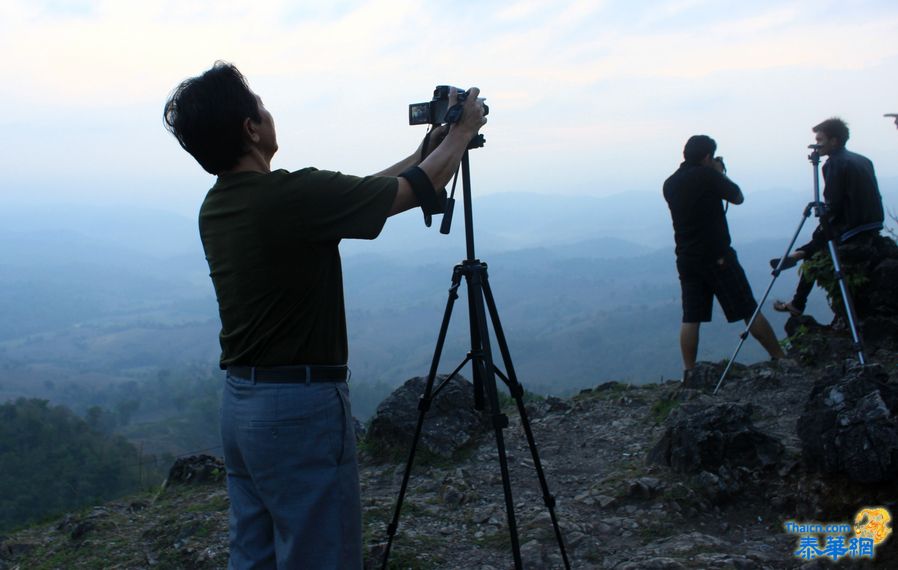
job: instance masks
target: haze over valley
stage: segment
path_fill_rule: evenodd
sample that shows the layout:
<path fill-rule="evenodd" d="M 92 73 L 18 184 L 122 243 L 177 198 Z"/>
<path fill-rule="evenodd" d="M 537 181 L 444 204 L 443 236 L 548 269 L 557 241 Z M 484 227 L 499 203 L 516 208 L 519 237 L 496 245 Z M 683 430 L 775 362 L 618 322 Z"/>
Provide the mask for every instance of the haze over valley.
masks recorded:
<path fill-rule="evenodd" d="M 0 400 L 34 396 L 69 405 L 82 413 L 93 405 L 115 406 L 114 386 L 157 381 L 159 375 L 189 371 L 218 378 L 217 310 L 194 220 L 165 212 L 119 207 L 64 206 L 50 209 L 16 202 L 3 209 L 0 219 L 0 269 Z M 609 379 L 638 383 L 681 375 L 677 337 L 680 309 L 669 216 L 659 193 L 631 192 L 602 198 L 503 193 L 474 199 L 475 241 L 478 257 L 489 263 L 489 275 L 518 376 L 527 389 L 542 394 L 566 395 Z M 453 265 L 465 257 L 464 228 L 460 201 L 449 237 L 423 225 L 419 211 L 390 219 L 380 238 L 372 242 L 346 241 L 342 246 L 355 412 L 362 420 L 370 415 L 380 398 L 410 377 L 427 373 L 445 304 Z M 801 219 L 806 197 L 796 191 L 747 192 L 746 204 L 730 209 L 729 217 L 734 243 L 758 298 L 771 279 L 767 260 L 782 253 Z M 743 325 L 726 325 L 717 306 L 713 324 L 703 327 L 700 359 L 715 360 L 731 356 Z M 448 372 L 464 357 L 469 345 L 465 291 L 455 308 L 440 370 Z M 790 295 L 798 274 L 788 271 L 776 282 L 771 299 Z M 821 293 L 815 292 L 810 310 L 823 323 L 831 318 Z M 765 356 L 752 340 L 746 343 L 738 359 L 749 363 Z M 882 181 L 885 204 L 896 204 L 895 179 Z M 764 307 L 780 336 L 784 318 Z M 800 244 L 816 223 L 811 217 L 799 239 Z"/>

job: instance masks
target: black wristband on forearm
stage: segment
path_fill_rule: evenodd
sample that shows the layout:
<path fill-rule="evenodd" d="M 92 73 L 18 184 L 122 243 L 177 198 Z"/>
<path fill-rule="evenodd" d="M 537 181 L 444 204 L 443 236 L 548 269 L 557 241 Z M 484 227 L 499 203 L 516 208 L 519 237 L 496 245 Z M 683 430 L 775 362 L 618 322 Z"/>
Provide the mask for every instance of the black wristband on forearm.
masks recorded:
<path fill-rule="evenodd" d="M 445 190 L 442 191 L 442 201 L 436 194 L 435 189 L 428 175 L 418 166 L 413 166 L 398 175 L 404 178 L 408 181 L 425 216 L 444 212 L 445 208 Z"/>

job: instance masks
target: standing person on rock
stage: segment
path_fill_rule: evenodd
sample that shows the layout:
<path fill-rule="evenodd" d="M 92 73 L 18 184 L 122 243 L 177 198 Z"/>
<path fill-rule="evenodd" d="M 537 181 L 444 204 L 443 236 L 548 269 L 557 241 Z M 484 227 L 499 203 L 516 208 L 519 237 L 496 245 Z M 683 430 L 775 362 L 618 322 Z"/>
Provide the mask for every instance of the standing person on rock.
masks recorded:
<path fill-rule="evenodd" d="M 349 405 L 346 328 L 339 243 L 344 238 L 375 239 L 389 217 L 419 205 L 429 213 L 435 212 L 438 193 L 453 176 L 470 141 L 487 121 L 476 87 L 470 90 L 457 123 L 436 128 L 416 152 L 376 175 L 359 177 L 309 168 L 293 171 L 270 169 L 278 145 L 272 116 L 235 66 L 218 61 L 211 69 L 178 85 L 164 107 L 165 126 L 208 173 L 218 176 L 200 209 L 199 228 L 221 317 L 221 367 L 227 370 L 221 413 L 221 430 L 230 502 L 230 569 L 362 569 L 361 507 L 353 421 Z M 455 90 L 450 91 L 449 105 L 457 103 Z"/>
<path fill-rule="evenodd" d="M 845 146 L 849 136 L 849 128 L 843 120 L 833 117 L 813 127 L 818 155 L 828 157 L 822 168 L 824 183 L 823 197 L 826 208 L 824 214 L 825 218 L 814 231 L 811 241 L 794 250 L 784 261 L 781 269 L 793 268 L 797 263 L 825 250 L 830 236 L 827 232 L 828 227 L 836 244 L 853 243 L 869 243 L 876 239 L 883 227 L 884 215 L 882 200 L 872 162 L 864 156 L 847 150 Z M 801 315 L 805 310 L 808 298 L 815 282 L 803 276 L 799 282 L 792 300 L 787 302 L 780 300 L 774 302 L 773 307 L 776 311 L 787 312 L 794 316 Z M 770 259 L 771 266 L 777 268 L 781 258 Z"/>
<path fill-rule="evenodd" d="M 723 159 L 714 157 L 717 148 L 714 140 L 705 135 L 695 135 L 688 140 L 683 151 L 684 162 L 663 184 L 663 194 L 671 212 L 676 246 L 676 262 L 681 286 L 683 314 L 680 335 L 680 345 L 684 368 L 684 381 L 696 365 L 700 323 L 711 321 L 713 298 L 717 298 L 729 323 L 743 319 L 747 324 L 757 307 L 750 285 L 732 247 L 723 201 L 737 205 L 745 201 L 741 189 L 726 176 Z M 762 313 L 758 313 L 750 329 L 752 336 L 758 340 L 772 358 L 779 359 L 785 356 L 769 323 Z"/>

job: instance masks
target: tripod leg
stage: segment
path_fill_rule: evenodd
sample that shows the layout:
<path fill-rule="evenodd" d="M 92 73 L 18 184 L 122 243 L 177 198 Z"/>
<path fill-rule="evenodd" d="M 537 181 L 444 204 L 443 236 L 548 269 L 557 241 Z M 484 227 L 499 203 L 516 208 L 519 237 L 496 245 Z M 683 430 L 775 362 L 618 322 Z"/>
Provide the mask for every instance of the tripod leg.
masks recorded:
<path fill-rule="evenodd" d="M 425 416 L 431 405 L 433 386 L 442 352 L 455 301 L 459 297 L 457 292 L 463 273 L 459 265 L 454 270 L 448 298 L 424 392 L 419 401 L 419 414 L 413 438 L 392 519 L 387 528 L 388 538 L 383 557 L 382 568 L 386 570 L 393 540 L 397 531 L 402 505 L 407 488 L 416 451 L 423 427 Z"/>
<path fill-rule="evenodd" d="M 478 329 L 479 345 L 474 347 L 474 351 L 481 349 L 474 361 L 475 371 L 479 366 L 484 384 L 483 388 L 490 404 L 492 423 L 495 433 L 502 477 L 512 550 L 516 569 L 520 570 L 523 568 L 520 551 L 519 539 L 517 530 L 507 457 L 502 430 L 508 426 L 508 419 L 501 411 L 498 398 L 495 370 L 490 347 L 483 293 L 483 281 L 480 271 L 472 271 L 468 279 L 469 303 Z M 479 264 L 481 269 L 485 269 L 485 264 Z"/>
<path fill-rule="evenodd" d="M 737 356 L 749 334 L 750 330 L 754 323 L 772 289 L 775 282 L 781 273 L 781 269 L 786 259 L 790 254 L 805 223 L 809 217 L 816 203 L 812 202 L 806 206 L 799 224 L 784 254 L 775 268 L 772 273 L 772 278 L 763 296 L 747 324 L 745 329 L 740 335 L 740 341 L 737 347 L 724 370 L 713 392 L 716 395 L 735 361 Z"/>
<path fill-rule="evenodd" d="M 491 319 L 499 348 L 505 365 L 508 377 L 504 379 L 512 396 L 515 400 L 525 433 L 542 492 L 544 502 L 549 512 L 556 538 L 566 569 L 571 569 L 561 531 L 554 508 L 556 503 L 555 498 L 550 492 L 538 452 L 535 440 L 523 401 L 524 389 L 517 379 L 504 333 L 489 283 L 487 275 L 484 275 L 482 282 L 484 295 Z"/>
<path fill-rule="evenodd" d="M 473 361 L 472 368 L 472 381 L 474 392 L 474 406 L 476 410 L 482 411 L 486 408 L 484 388 L 485 369 L 482 364 L 483 344 L 483 337 L 489 338 L 488 333 L 485 329 L 480 328 L 474 300 L 476 295 L 480 296 L 479 292 L 472 291 L 471 279 L 470 274 L 475 273 L 480 269 L 470 265 L 468 279 L 468 298 L 469 324 L 471 344 L 471 350 L 469 354 Z"/>
<path fill-rule="evenodd" d="M 829 239 L 828 244 L 829 252 L 833 263 L 835 276 L 838 281 L 850 329 L 859 361 L 862 365 L 866 364 L 866 360 L 863 346 L 863 342 L 856 324 L 856 313 L 854 309 L 853 300 L 846 285 L 835 245 L 833 241 Z"/>
<path fill-rule="evenodd" d="M 735 361 L 736 357 L 740 351 L 749 333 L 749 330 L 761 306 L 759 303 L 758 307 L 747 325 L 745 330 L 740 334 L 740 341 L 737 346 L 737 347 L 732 356 L 729 360 L 713 392 L 714 396 L 717 394 L 724 380 Z M 775 280 L 776 276 L 772 279 Z"/>

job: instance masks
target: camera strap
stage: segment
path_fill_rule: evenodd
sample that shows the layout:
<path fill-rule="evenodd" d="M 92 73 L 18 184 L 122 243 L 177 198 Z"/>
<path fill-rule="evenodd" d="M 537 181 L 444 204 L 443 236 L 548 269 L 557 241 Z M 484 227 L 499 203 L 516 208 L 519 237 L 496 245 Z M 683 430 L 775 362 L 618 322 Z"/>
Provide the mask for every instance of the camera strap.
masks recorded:
<path fill-rule="evenodd" d="M 426 157 L 427 149 L 428 149 L 431 136 L 432 132 L 432 129 L 428 129 L 423 140 L 421 147 L 421 155 L 419 158 L 419 163 L 423 161 Z"/>

